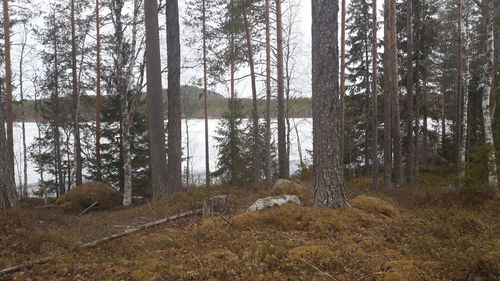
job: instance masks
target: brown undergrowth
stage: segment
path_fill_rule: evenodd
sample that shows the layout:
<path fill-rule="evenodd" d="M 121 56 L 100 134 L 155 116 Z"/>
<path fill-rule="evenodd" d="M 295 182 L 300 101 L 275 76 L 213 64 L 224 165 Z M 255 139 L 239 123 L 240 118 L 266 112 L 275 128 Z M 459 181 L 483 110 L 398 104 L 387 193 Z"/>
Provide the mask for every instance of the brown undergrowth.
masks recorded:
<path fill-rule="evenodd" d="M 248 189 L 223 187 L 210 190 L 199 189 L 173 195 L 142 206 L 115 211 L 95 212 L 81 217 L 53 212 L 49 210 L 25 209 L 12 210 L 0 216 L 0 267 L 8 266 L 123 230 L 120 226 L 141 223 L 200 207 L 202 199 L 219 194 L 229 194 L 233 216 L 183 221 L 107 243 L 95 248 L 58 257 L 45 264 L 4 277 L 4 280 L 374 280 L 467 280 L 472 273 L 488 280 L 499 280 L 500 215 L 500 196 L 484 188 L 472 187 L 456 190 L 450 189 L 449 182 L 441 179 L 434 181 L 436 170 L 421 174 L 426 186 L 400 187 L 389 193 L 371 190 L 369 179 L 357 178 L 347 184 L 350 197 L 351 208 L 336 210 L 307 206 L 286 205 L 279 208 L 252 213 L 242 213 L 254 200 L 275 193 L 271 188 L 265 187 L 255 194 L 249 195 Z M 308 196 L 303 195 L 309 206 L 312 193 Z M 310 184 L 306 184 L 307 190 L 311 191 Z"/>

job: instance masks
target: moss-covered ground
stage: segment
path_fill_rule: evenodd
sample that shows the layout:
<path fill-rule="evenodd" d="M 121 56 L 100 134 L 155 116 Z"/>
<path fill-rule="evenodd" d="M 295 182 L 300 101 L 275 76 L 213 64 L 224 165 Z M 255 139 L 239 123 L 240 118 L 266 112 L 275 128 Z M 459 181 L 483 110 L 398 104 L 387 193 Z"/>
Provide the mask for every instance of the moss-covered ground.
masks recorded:
<path fill-rule="evenodd" d="M 500 280 L 500 195 L 475 185 L 456 190 L 449 187 L 453 177 L 447 176 L 447 171 L 439 168 L 424 168 L 422 172 L 422 186 L 400 187 L 389 193 L 370 189 L 369 178 L 356 178 L 347 183 L 351 207 L 341 210 L 311 207 L 312 188 L 310 183 L 303 183 L 307 191 L 294 189 L 288 192 L 299 192 L 306 206 L 285 205 L 279 208 L 252 213 L 242 213 L 254 200 L 278 192 L 266 186 L 254 194 L 249 188 L 219 187 L 210 190 L 198 189 L 176 194 L 141 206 L 113 211 L 93 212 L 80 217 L 51 210 L 28 207 L 12 210 L 0 215 L 0 268 L 11 266 L 124 230 L 126 226 L 139 224 L 201 207 L 203 199 L 214 195 L 227 194 L 231 203 L 231 214 L 224 218 L 187 219 L 102 244 L 97 247 L 57 257 L 46 263 L 0 278 L 1 280 L 347 280 L 472 280 L 473 276 L 479 276 L 485 280 Z"/>

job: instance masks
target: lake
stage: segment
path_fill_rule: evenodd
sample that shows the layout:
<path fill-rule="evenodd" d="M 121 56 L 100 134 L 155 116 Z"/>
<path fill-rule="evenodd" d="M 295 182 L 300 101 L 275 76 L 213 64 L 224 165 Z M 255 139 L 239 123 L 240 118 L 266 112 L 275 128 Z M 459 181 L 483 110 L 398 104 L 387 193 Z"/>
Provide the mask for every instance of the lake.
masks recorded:
<path fill-rule="evenodd" d="M 312 118 L 298 118 L 296 119 L 290 119 L 290 125 L 292 129 L 290 137 L 291 144 L 290 153 L 290 169 L 291 173 L 297 171 L 300 162 L 296 132 L 293 128 L 297 127 L 300 140 L 303 159 L 306 163 L 311 163 L 311 155 L 307 152 L 312 150 Z M 190 168 L 195 178 L 205 178 L 205 159 L 204 136 L 204 119 L 189 119 L 187 121 L 189 132 L 190 153 L 191 159 Z M 21 159 L 23 150 L 22 143 L 22 134 L 21 123 L 14 123 L 14 139 L 16 183 L 19 185 L 19 175 L 23 175 L 23 167 Z M 219 120 L 217 119 L 209 119 L 209 144 L 210 150 L 209 159 L 211 171 L 215 170 L 217 166 L 217 143 L 214 139 Z M 34 163 L 28 159 L 28 183 L 30 190 L 36 189 L 39 181 L 39 174 L 36 172 Z M 26 140 L 28 149 L 38 135 L 38 128 L 36 123 L 26 123 Z M 187 156 L 187 150 L 186 125 L 184 119 L 182 123 L 183 145 L 183 156 Z M 274 119 L 272 125 L 273 138 L 276 143 L 277 137 L 277 123 Z M 185 169 L 186 162 L 183 162 L 183 169 Z"/>

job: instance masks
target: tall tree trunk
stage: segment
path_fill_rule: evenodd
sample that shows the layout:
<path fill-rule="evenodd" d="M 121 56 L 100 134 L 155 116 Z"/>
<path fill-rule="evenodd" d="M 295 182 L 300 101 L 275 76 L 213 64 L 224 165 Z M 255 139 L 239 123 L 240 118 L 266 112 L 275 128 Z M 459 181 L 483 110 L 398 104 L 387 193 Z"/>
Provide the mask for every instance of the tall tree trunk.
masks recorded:
<path fill-rule="evenodd" d="M 400 112 L 398 77 L 397 43 L 396 20 L 396 0 L 390 2 L 391 40 L 391 44 L 389 62 L 391 65 L 390 69 L 391 71 L 391 78 L 389 81 L 391 89 L 392 132 L 393 144 L 393 150 L 394 156 L 393 163 L 394 181 L 396 185 L 402 185 L 402 156 L 401 145 Z"/>
<path fill-rule="evenodd" d="M 372 18 L 371 27 L 372 31 L 371 44 L 372 66 L 371 90 L 372 94 L 372 159 L 372 169 L 371 173 L 372 179 L 372 188 L 378 188 L 378 121 L 378 103 L 377 99 L 378 95 L 377 86 L 377 23 L 377 0 L 372 0 Z"/>
<path fill-rule="evenodd" d="M 419 179 L 419 172 L 420 158 L 419 143 L 420 121 L 421 101 L 420 103 L 421 95 L 421 86 L 420 82 L 421 64 L 420 43 L 421 45 L 421 7 L 420 0 L 415 0 L 416 4 L 415 10 L 416 20 L 415 25 L 416 33 L 415 52 L 416 56 L 415 67 L 415 102 L 414 106 L 415 112 L 414 116 L 415 118 L 414 131 L 414 135 L 413 139 L 414 143 L 415 158 L 412 172 L 413 174 L 414 183 L 418 185 Z"/>
<path fill-rule="evenodd" d="M 168 194 L 182 190 L 182 150 L 181 113 L 181 97 L 180 74 L 181 69 L 180 60 L 181 53 L 180 44 L 178 0 L 170 0 L 166 2 L 167 35 L 168 67 L 168 131 L 168 171 L 167 175 L 168 181 Z"/>
<path fill-rule="evenodd" d="M 77 72 L 76 47 L 76 33 L 75 10 L 75 0 L 71 0 L 71 44 L 72 74 L 72 85 L 73 107 L 73 119 L 74 141 L 75 172 L 75 183 L 77 186 L 82 184 L 82 165 L 81 146 L 80 133 L 79 118 L 80 106 L 78 86 Z"/>
<path fill-rule="evenodd" d="M 414 114 L 413 101 L 413 85 L 414 81 L 413 72 L 413 0 L 407 0 L 407 14 L 406 12 L 407 20 L 406 32 L 407 38 L 407 106 L 407 143 L 408 147 L 407 156 L 407 180 L 409 185 L 415 185 L 414 170 L 415 161 L 416 156 L 414 143 L 414 130 L 413 125 L 414 119 L 413 112 Z"/>
<path fill-rule="evenodd" d="M 370 151 L 371 126 L 370 121 L 371 120 L 370 113 L 370 105 L 369 107 L 370 101 L 371 90 L 370 77 L 370 51 L 369 38 L 365 36 L 364 41 L 364 48 L 365 48 L 364 52 L 365 60 L 364 58 L 365 70 L 365 78 L 364 78 L 366 82 L 365 87 L 365 101 L 363 104 L 363 111 L 365 115 L 365 138 L 364 149 L 365 171 L 365 175 L 368 175 L 368 171 L 370 164 L 370 160 L 371 156 Z M 366 20 L 369 21 L 368 17 Z"/>
<path fill-rule="evenodd" d="M 444 156 L 445 156 L 446 144 L 446 93 L 444 89 L 442 89 L 441 98 L 441 148 L 443 155 Z"/>
<path fill-rule="evenodd" d="M 230 51 L 231 55 L 230 60 L 230 101 L 232 106 L 230 107 L 231 121 L 232 121 L 230 127 L 231 136 L 234 136 L 234 129 L 235 131 L 234 122 L 235 117 L 234 110 L 234 102 L 236 97 L 235 94 L 235 43 L 234 20 L 234 0 L 231 0 L 230 4 L 231 12 L 231 18 Z M 230 153 L 231 157 L 231 182 L 233 185 L 237 185 L 237 181 L 236 170 L 237 170 L 236 159 L 237 153 L 234 145 L 230 145 L 231 151 Z"/>
<path fill-rule="evenodd" d="M 272 178 L 272 161 L 271 154 L 272 156 L 271 147 L 271 88 L 271 54 L 270 15 L 270 0 L 266 0 L 265 3 L 266 30 L 266 117 L 265 115 L 266 121 L 265 142 L 266 150 L 265 148 L 266 153 L 265 158 L 266 162 L 265 173 L 266 181 L 271 184 Z"/>
<path fill-rule="evenodd" d="M 469 92 L 470 70 L 469 52 L 470 48 L 469 25 L 469 7 L 466 7 L 465 17 L 464 50 L 464 64 L 463 87 L 463 110 L 462 114 L 463 130 L 462 137 L 460 145 L 460 161 L 462 165 L 460 173 L 460 177 L 465 179 L 466 159 L 467 144 L 468 134 L 468 114 Z"/>
<path fill-rule="evenodd" d="M 487 8 L 483 1 L 483 7 L 487 10 L 483 13 L 486 15 L 487 39 L 487 43 L 486 58 L 487 60 L 485 72 L 483 92 L 482 103 L 484 126 L 485 142 L 491 149 L 488 158 L 489 161 L 488 166 L 488 184 L 491 186 L 498 186 L 498 175 L 497 171 L 494 141 L 492 128 L 491 101 L 491 93 L 493 90 L 492 84 L 494 76 L 494 67 L 493 69 L 494 61 L 494 14 L 495 8 L 493 0 L 489 0 Z"/>
<path fill-rule="evenodd" d="M 21 103 L 22 140 L 23 150 L 22 162 L 23 166 L 23 180 L 18 184 L 22 185 L 21 192 L 21 197 L 28 198 L 28 186 L 27 188 L 28 175 L 27 168 L 28 170 L 27 155 L 26 130 L 25 121 L 25 111 L 24 104 L 25 106 L 24 89 L 23 71 L 24 61 L 25 49 L 27 42 L 27 32 L 25 26 L 24 32 L 23 41 L 21 45 L 21 51 L 19 65 L 19 87 Z"/>
<path fill-rule="evenodd" d="M 163 96 L 161 76 L 161 63 L 159 41 L 158 14 L 157 0 L 151 0 L 144 3 L 145 15 L 146 41 L 147 88 L 148 104 L 149 133 L 150 139 L 150 164 L 152 183 L 153 196 L 157 197 L 165 194 L 167 182 L 166 171 L 167 171 L 165 137 Z"/>
<path fill-rule="evenodd" d="M 18 205 L 18 200 L 13 173 L 14 175 L 13 168 L 14 168 L 9 162 L 9 154 L 8 143 L 6 137 L 5 125 L 5 121 L 2 109 L 0 107 L 0 212 Z"/>
<path fill-rule="evenodd" d="M 12 172 L 11 176 L 15 186 L 14 173 L 14 153 L 13 130 L 13 111 L 12 106 L 13 100 L 12 91 L 13 93 L 12 80 L 11 57 L 10 27 L 9 10 L 8 4 L 8 0 L 3 0 L 3 18 L 4 40 L 4 55 L 5 77 L 5 91 L 6 89 L 5 98 L 6 130 L 6 146 L 8 158 L 8 165 L 13 166 L 6 171 Z"/>
<path fill-rule="evenodd" d="M 384 148 L 384 167 L 383 182 L 385 190 L 390 190 L 392 186 L 392 137 L 391 120 L 392 116 L 391 107 L 391 86 L 392 82 L 391 69 L 393 65 L 390 61 L 392 37 L 391 26 L 393 24 L 391 20 L 390 9 L 392 0 L 384 0 L 384 55 L 383 59 L 384 75 Z"/>
<path fill-rule="evenodd" d="M 286 116 L 284 86 L 284 58 L 283 35 L 282 17 L 281 0 L 275 0 L 276 2 L 277 46 L 277 72 L 278 76 L 277 80 L 278 114 L 278 149 L 279 171 L 279 178 L 289 178 L 289 167 L 287 151 L 287 141 Z"/>
<path fill-rule="evenodd" d="M 253 51 L 250 28 L 246 9 L 246 5 L 248 5 L 248 1 L 244 1 L 241 7 L 241 11 L 243 18 L 245 30 L 246 37 L 246 41 L 248 56 L 248 61 L 250 69 L 251 74 L 252 96 L 252 104 L 253 134 L 253 174 L 253 186 L 254 192 L 260 184 L 260 156 L 259 133 L 259 126 L 258 105 L 257 96 L 256 81 L 256 77 L 254 65 Z"/>
<path fill-rule="evenodd" d="M 345 50 L 346 42 L 345 44 L 346 30 L 346 0 L 341 0 L 341 40 L 340 53 L 341 51 L 340 58 L 340 98 L 340 133 L 341 141 L 340 145 L 341 147 L 342 159 L 344 152 L 344 142 L 345 120 L 345 70 L 346 66 L 345 57 Z"/>
<path fill-rule="evenodd" d="M 0 211 L 17 206 L 18 201 L 14 178 L 13 143 L 13 135 L 12 96 L 12 75 L 10 49 L 10 26 L 8 0 L 3 0 L 3 18 L 4 36 L 5 76 L 6 104 L 5 109 L 7 117 L 8 118 L 4 119 L 3 110 L 0 108 Z M 5 123 L 7 123 L 7 133 L 5 130 Z"/>
<path fill-rule="evenodd" d="M 203 60 L 204 82 L 204 104 L 205 138 L 205 165 L 206 171 L 205 169 L 206 179 L 206 186 L 209 187 L 210 185 L 210 173 L 209 150 L 209 139 L 208 116 L 208 81 L 207 74 L 208 76 L 207 61 L 207 47 L 206 40 L 207 42 L 206 23 L 206 0 L 202 0 L 202 26 L 203 32 L 202 30 L 203 36 Z"/>
<path fill-rule="evenodd" d="M 422 139 L 423 137 L 422 158 L 422 163 L 425 165 L 429 164 L 428 163 L 429 155 L 428 148 L 429 150 L 428 141 L 428 125 L 427 120 L 428 116 L 427 107 L 427 98 L 428 94 L 427 81 L 427 73 L 426 69 L 423 73 L 423 88 L 422 107 L 423 121 L 423 125 L 422 129 L 423 133 Z"/>
<path fill-rule="evenodd" d="M 313 149 L 315 176 L 315 197 L 314 202 L 316 206 L 324 206 L 334 208 L 342 208 L 348 204 L 344 189 L 343 164 L 341 146 L 340 117 L 338 113 L 340 108 L 339 89 L 338 32 L 338 2 L 332 1 L 312 0 L 312 74 L 313 136 Z"/>
<path fill-rule="evenodd" d="M 100 26 L 100 4 L 99 0 L 96 0 L 96 117 L 95 115 L 96 129 L 95 149 L 96 157 L 96 166 L 97 180 L 102 180 L 101 161 L 100 143 L 101 135 L 101 113 L 102 109 L 101 86 L 101 63 Z"/>
<path fill-rule="evenodd" d="M 56 193 L 58 196 L 65 194 L 65 188 L 63 179 L 62 162 L 61 144 L 60 129 L 61 123 L 60 110 L 59 87 L 59 52 L 58 41 L 57 37 L 54 40 L 54 94 L 53 98 L 54 110 L 53 131 L 54 147 L 55 166 L 56 166 L 55 172 L 56 176 Z M 56 27 L 55 17 L 54 15 L 53 22 Z M 56 31 L 54 36 L 57 36 L 57 31 Z"/>
<path fill-rule="evenodd" d="M 455 151 L 455 172 L 457 177 L 461 176 L 462 165 L 460 152 L 461 148 L 462 136 L 462 123 L 463 87 L 463 76 L 462 39 L 462 0 L 457 0 L 457 83 L 455 101 L 455 125 L 454 139 Z M 457 180 L 455 184 L 458 187 L 461 181 Z"/>

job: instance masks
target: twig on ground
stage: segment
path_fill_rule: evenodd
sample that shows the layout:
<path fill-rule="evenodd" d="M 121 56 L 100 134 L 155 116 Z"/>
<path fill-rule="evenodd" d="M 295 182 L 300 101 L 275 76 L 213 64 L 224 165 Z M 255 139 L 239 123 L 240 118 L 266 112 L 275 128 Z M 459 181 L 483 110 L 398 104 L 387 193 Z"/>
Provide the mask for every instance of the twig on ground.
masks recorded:
<path fill-rule="evenodd" d="M 202 214 L 202 209 L 197 209 L 199 210 L 195 210 L 181 214 L 169 217 L 156 221 L 144 224 L 132 229 L 128 229 L 122 232 L 87 243 L 64 251 L 49 255 L 45 257 L 22 264 L 14 266 L 1 270 L 0 271 L 0 276 L 18 271 L 22 269 L 29 268 L 35 265 L 45 263 L 51 259 L 68 253 L 80 250 L 92 248 L 102 243 L 120 238 L 127 235 L 139 232 L 140 231 L 149 229 L 169 222 L 188 217 Z"/>
<path fill-rule="evenodd" d="M 321 274 L 328 277 L 332 278 L 334 280 L 338 281 L 335 277 L 328 273 L 321 270 L 312 264 L 301 258 L 298 259 L 300 260 L 313 268 Z"/>

